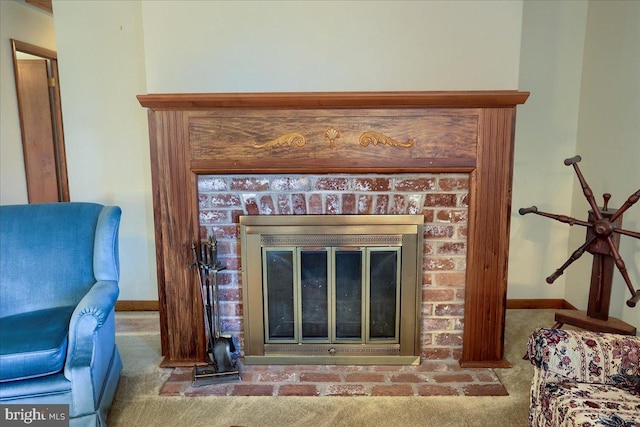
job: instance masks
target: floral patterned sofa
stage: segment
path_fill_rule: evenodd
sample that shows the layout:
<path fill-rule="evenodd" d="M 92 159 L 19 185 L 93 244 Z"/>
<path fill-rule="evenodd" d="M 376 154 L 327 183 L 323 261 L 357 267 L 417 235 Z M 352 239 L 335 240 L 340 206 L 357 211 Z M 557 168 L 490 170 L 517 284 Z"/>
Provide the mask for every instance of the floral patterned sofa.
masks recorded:
<path fill-rule="evenodd" d="M 621 427 L 640 426 L 640 337 L 558 329 L 548 329 L 542 328 L 534 331 L 529 338 L 527 356 L 535 368 L 531 389 L 529 425 L 534 427 L 591 426 Z"/>

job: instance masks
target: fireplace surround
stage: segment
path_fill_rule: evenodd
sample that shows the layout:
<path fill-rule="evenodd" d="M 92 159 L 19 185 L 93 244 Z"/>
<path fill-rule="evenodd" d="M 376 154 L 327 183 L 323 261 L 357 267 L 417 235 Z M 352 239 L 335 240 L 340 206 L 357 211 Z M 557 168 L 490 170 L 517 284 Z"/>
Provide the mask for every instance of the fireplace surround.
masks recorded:
<path fill-rule="evenodd" d="M 529 93 L 513 91 L 477 91 L 473 92 L 399 92 L 231 94 L 154 94 L 138 96 L 141 105 L 148 108 L 150 138 L 162 348 L 165 366 L 187 365 L 203 360 L 204 350 L 202 311 L 197 299 L 195 279 L 187 267 L 190 263 L 188 249 L 191 241 L 200 237 L 197 185 L 198 175 L 252 173 L 262 174 L 283 173 L 427 173 L 442 172 L 465 173 L 469 176 L 469 216 L 464 304 L 464 325 L 460 363 L 464 366 L 507 366 L 503 344 L 515 109 L 527 99 Z"/>

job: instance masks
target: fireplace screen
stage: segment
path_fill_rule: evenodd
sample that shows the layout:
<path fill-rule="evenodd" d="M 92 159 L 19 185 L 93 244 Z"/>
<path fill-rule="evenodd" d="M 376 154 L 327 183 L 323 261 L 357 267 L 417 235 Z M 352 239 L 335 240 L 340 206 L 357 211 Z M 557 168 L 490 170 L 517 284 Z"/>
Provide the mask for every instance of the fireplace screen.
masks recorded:
<path fill-rule="evenodd" d="M 401 247 L 329 247 L 317 248 L 295 247 L 288 248 L 264 247 L 262 251 L 263 269 L 263 287 L 265 319 L 265 343 L 398 343 L 399 319 L 400 263 Z"/>
<path fill-rule="evenodd" d="M 245 216 L 240 219 L 242 236 L 245 340 L 245 363 L 297 363 L 402 364 L 417 363 L 419 327 L 418 291 L 421 274 L 423 216 L 417 215 L 359 216 Z"/>

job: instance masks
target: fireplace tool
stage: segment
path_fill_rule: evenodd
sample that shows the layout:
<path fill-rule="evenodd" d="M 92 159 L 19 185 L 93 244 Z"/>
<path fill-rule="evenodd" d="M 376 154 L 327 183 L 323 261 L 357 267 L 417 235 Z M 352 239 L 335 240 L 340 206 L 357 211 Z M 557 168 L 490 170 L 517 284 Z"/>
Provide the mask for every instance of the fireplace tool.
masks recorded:
<path fill-rule="evenodd" d="M 194 263 L 190 267 L 197 267 L 198 283 L 205 316 L 205 327 L 207 339 L 206 366 L 195 366 L 193 373 L 193 385 L 197 386 L 213 384 L 240 379 L 240 368 L 238 347 L 235 337 L 231 335 L 222 335 L 220 323 L 220 305 L 219 290 L 216 278 L 217 273 L 225 268 L 217 259 L 217 243 L 215 238 L 210 238 L 206 243 L 200 243 L 199 249 L 194 241 L 191 246 Z"/>

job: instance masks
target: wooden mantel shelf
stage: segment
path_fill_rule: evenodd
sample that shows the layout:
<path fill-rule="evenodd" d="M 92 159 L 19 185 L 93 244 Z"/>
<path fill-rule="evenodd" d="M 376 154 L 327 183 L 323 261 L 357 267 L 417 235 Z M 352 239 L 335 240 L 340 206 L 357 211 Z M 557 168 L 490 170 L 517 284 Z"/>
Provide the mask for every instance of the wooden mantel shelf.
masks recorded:
<path fill-rule="evenodd" d="M 505 91 L 471 91 L 449 92 L 444 91 L 428 92 L 413 91 L 409 92 L 292 92 L 266 93 L 215 93 L 150 94 L 137 96 L 141 106 L 154 110 L 227 108 L 294 108 L 298 109 L 307 108 L 420 108 L 429 107 L 433 108 L 512 107 L 524 103 L 529 96 L 529 92 Z"/>
<path fill-rule="evenodd" d="M 192 240 L 199 240 L 197 178 L 199 174 L 260 173 L 334 173 L 465 172 L 470 177 L 466 283 L 465 288 L 463 345 L 460 361 L 462 366 L 490 367 L 509 366 L 504 357 L 504 331 L 516 106 L 526 101 L 530 93 L 517 91 L 456 91 L 452 92 L 339 92 L 147 94 L 138 96 L 139 103 L 148 109 L 162 350 L 166 367 L 203 361 L 205 350 L 203 316 L 193 272 L 186 267 L 191 263 L 189 247 Z M 364 128 L 384 137 L 394 135 L 375 147 L 358 144 L 358 137 Z M 334 126 L 340 128 L 340 144 L 329 146 L 325 131 Z M 289 132 L 308 137 L 309 141 L 302 149 L 285 138 Z M 393 139 L 416 142 L 398 148 Z"/>

